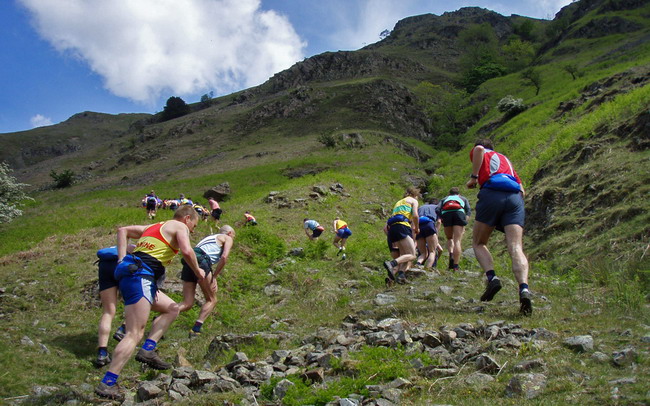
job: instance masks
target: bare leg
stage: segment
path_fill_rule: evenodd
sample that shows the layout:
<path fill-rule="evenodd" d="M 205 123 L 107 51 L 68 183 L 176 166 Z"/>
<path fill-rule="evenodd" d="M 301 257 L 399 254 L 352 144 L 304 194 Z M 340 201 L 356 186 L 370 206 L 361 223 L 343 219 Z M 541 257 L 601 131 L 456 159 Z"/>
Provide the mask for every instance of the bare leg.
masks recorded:
<path fill-rule="evenodd" d="M 402 271 L 405 272 L 410 266 L 412 261 L 416 259 L 415 250 L 415 245 L 413 239 L 408 237 L 396 242 L 399 252 L 400 256 L 395 259 L 398 264 L 398 271 Z"/>
<path fill-rule="evenodd" d="M 192 308 L 195 299 L 196 283 L 193 282 L 183 281 L 183 301 L 179 305 L 179 311 L 182 312 L 186 311 Z"/>
<path fill-rule="evenodd" d="M 100 318 L 98 332 L 98 347 L 107 347 L 113 319 L 114 319 L 116 313 L 117 299 L 117 287 L 113 287 L 100 291 L 100 297 L 102 305 L 102 314 Z"/>
<path fill-rule="evenodd" d="M 523 229 L 520 225 L 506 225 L 504 228 L 508 250 L 512 260 L 512 267 L 513 273 L 518 284 L 524 283 L 528 284 L 528 272 L 529 268 L 528 261 L 523 251 Z"/>
<path fill-rule="evenodd" d="M 136 346 L 142 339 L 147 321 L 152 307 L 150 303 L 145 298 L 141 298 L 137 303 L 125 306 L 125 315 L 126 333 L 123 339 L 119 342 L 114 351 L 113 360 L 107 370 L 117 375 L 121 372 L 127 361 L 131 358 Z"/>
<path fill-rule="evenodd" d="M 423 264 L 429 255 L 429 253 L 427 247 L 427 241 L 425 238 L 421 238 L 416 240 L 417 246 L 417 248 L 420 254 L 419 255 L 416 262 L 419 264 Z"/>
<path fill-rule="evenodd" d="M 437 244 L 438 246 L 437 240 L 437 236 L 438 235 L 434 234 L 433 235 L 426 237 L 426 241 L 425 245 L 428 247 L 429 251 L 427 259 L 425 265 L 425 267 L 430 268 L 432 267 L 435 260 L 436 254 Z"/>
<path fill-rule="evenodd" d="M 453 226 L 453 257 L 455 266 L 459 264 L 460 257 L 462 252 L 461 242 L 464 231 L 464 226 Z"/>
<path fill-rule="evenodd" d="M 152 309 L 161 314 L 153 321 L 150 334 L 149 334 L 148 339 L 158 342 L 178 315 L 179 313 L 180 306 L 165 294 L 158 290 Z"/>
<path fill-rule="evenodd" d="M 487 243 L 495 227 L 486 224 L 479 221 L 475 221 L 473 229 L 473 247 L 475 255 L 480 265 L 485 272 L 494 269 L 493 259 L 487 247 Z"/>
<path fill-rule="evenodd" d="M 453 226 L 449 226 L 451 227 L 444 227 L 445 237 L 446 235 L 447 241 L 447 249 L 449 254 L 450 262 L 453 261 L 454 256 L 454 252 L 453 231 Z"/>
<path fill-rule="evenodd" d="M 216 278 L 212 277 L 210 278 L 206 278 L 202 281 L 199 284 L 205 298 L 205 302 L 202 306 L 197 321 L 203 323 L 214 309 L 217 303 L 216 294 L 218 288 Z"/>

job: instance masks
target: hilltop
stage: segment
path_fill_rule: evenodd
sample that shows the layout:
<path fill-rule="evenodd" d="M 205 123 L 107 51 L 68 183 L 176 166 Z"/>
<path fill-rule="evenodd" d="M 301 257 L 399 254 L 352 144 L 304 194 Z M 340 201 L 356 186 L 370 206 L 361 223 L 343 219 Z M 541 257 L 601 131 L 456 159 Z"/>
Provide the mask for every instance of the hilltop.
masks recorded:
<path fill-rule="evenodd" d="M 185 331 L 196 316 L 196 308 L 180 317 L 161 344 L 162 355 L 186 367 L 160 377 L 129 362 L 122 385 L 134 393 L 143 379 L 162 389 L 159 399 L 191 403 L 280 404 L 274 391 L 287 390 L 284 404 L 326 404 L 336 397 L 367 400 L 365 404 L 492 403 L 644 403 L 650 375 L 647 350 L 648 334 L 650 171 L 649 141 L 650 5 L 638 0 L 579 1 L 566 6 L 552 22 L 504 15 L 477 8 L 403 19 L 385 39 L 355 52 L 329 52 L 306 59 L 254 88 L 190 105 L 190 114 L 164 122 L 159 115 L 80 113 L 61 124 L 13 134 L 0 134 L 0 159 L 10 163 L 18 180 L 31 184 L 24 216 L 0 227 L 4 237 L 0 249 L 0 324 L 5 345 L 0 354 L 6 372 L 0 378 L 0 397 L 18 402 L 38 385 L 41 396 L 27 398 L 36 403 L 93 402 L 92 389 L 101 375 L 89 364 L 94 353 L 97 315 L 95 250 L 115 243 L 115 226 L 147 222 L 138 201 L 153 187 L 162 198 L 182 193 L 201 201 L 207 189 L 228 181 L 233 195 L 223 203 L 224 221 L 238 228 L 234 257 L 219 280 L 218 313 L 207 322 L 205 336 L 189 341 Z M 470 167 L 467 154 L 475 138 L 488 136 L 510 157 L 526 185 L 527 225 L 525 247 L 530 260 L 535 311 L 531 319 L 517 316 L 515 292 L 501 236 L 491 243 L 505 287 L 495 303 L 477 302 L 481 289 L 479 266 L 466 250 L 461 274 L 414 272 L 408 286 L 386 289 L 381 264 L 388 256 L 381 230 L 388 211 L 410 183 L 442 198 L 451 186 L 464 186 Z M 303 217 L 313 217 L 327 225 L 338 214 L 353 228 L 346 262 L 337 258 L 329 239 L 308 244 L 300 227 Z M 74 170 L 78 181 L 68 189 L 53 189 L 49 172 Z M 527 371 L 537 378 L 541 393 L 512 394 Z M 170 266 L 166 290 L 178 301 L 178 260 Z M 300 375 L 320 367 L 323 383 L 306 385 Z M 251 210 L 261 224 L 255 229 L 241 228 L 244 210 Z M 197 243 L 210 229 L 202 223 L 192 239 Z M 496 107 L 509 95 L 514 109 Z M 471 232 L 467 230 L 462 247 L 470 248 Z M 462 190 L 474 206 L 476 192 Z M 171 218 L 169 211 L 160 211 L 159 219 Z"/>

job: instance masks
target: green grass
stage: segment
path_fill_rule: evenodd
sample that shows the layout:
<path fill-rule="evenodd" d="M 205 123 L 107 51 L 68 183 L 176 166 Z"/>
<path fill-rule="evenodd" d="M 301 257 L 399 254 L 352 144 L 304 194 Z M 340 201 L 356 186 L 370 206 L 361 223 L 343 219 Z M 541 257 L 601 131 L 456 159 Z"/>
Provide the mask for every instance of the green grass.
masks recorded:
<path fill-rule="evenodd" d="M 505 368 L 486 388 L 466 386 L 462 379 L 475 370 L 470 364 L 451 379 L 425 379 L 413 369 L 405 349 L 365 347 L 335 361 L 326 386 L 305 382 L 297 376 L 288 377 L 294 384 L 283 404 L 325 404 L 337 397 L 368 394 L 367 384 L 385 384 L 400 376 L 415 384 L 403 393 L 400 404 L 419 405 L 431 402 L 454 404 L 641 404 L 646 401 L 650 360 L 641 338 L 648 335 L 650 277 L 647 250 L 650 219 L 648 202 L 650 162 L 647 150 L 632 151 L 622 129 L 648 108 L 648 85 L 624 91 L 593 108 L 589 101 L 558 118 L 558 103 L 578 99 L 587 85 L 635 68 L 641 73 L 650 59 L 650 44 L 641 44 L 621 54 L 620 47 L 641 38 L 642 33 L 588 39 L 570 39 L 559 46 L 570 53 L 544 54 L 538 61 L 544 82 L 539 96 L 515 74 L 485 82 L 476 95 L 476 102 L 489 109 L 484 117 L 462 136 L 463 149 L 457 152 L 436 149 L 419 140 L 410 139 L 361 108 L 365 102 L 359 94 L 381 78 L 364 78 L 315 84 L 309 94 L 316 99 L 308 125 L 298 116 L 264 118 L 248 131 L 237 127 L 259 112 L 259 104 L 229 105 L 235 96 L 219 98 L 214 106 L 197 114 L 204 123 L 192 134 L 168 135 L 188 121 L 175 120 L 159 125 L 161 135 L 152 141 L 136 144 L 138 149 L 163 151 L 159 159 L 113 167 L 130 137 L 119 137 L 96 150 L 111 152 L 89 179 L 64 190 L 37 189 L 51 181 L 34 170 L 33 202 L 27 202 L 24 216 L 0 227 L 0 336 L 6 345 L 0 346 L 0 400 L 28 394 L 33 385 L 96 385 L 103 373 L 92 368 L 99 308 L 93 289 L 96 283 L 95 251 L 115 243 L 115 227 L 148 222 L 139 200 L 152 188 L 164 198 L 184 194 L 202 202 L 204 191 L 227 180 L 233 196 L 223 203 L 223 222 L 237 229 L 234 251 L 219 281 L 218 304 L 199 339 L 187 340 L 187 332 L 198 314 L 198 306 L 180 316 L 159 346 L 163 357 L 173 359 L 180 350 L 195 368 L 217 370 L 229 362 L 235 351 L 244 351 L 252 361 L 261 361 L 277 349 L 296 349 L 319 328 L 338 328 L 348 314 L 377 319 L 399 317 L 409 325 L 435 330 L 443 326 L 503 320 L 529 329 L 543 327 L 558 335 L 548 342 L 525 342 L 518 348 L 491 353 Z M 439 275 L 387 291 L 381 262 L 389 257 L 382 228 L 387 212 L 404 191 L 407 176 L 429 176 L 428 192 L 441 198 L 451 186 L 464 186 L 470 167 L 467 151 L 483 126 L 502 119 L 493 106 L 507 94 L 523 98 L 530 108 L 491 131 L 498 150 L 509 156 L 526 184 L 528 209 L 546 193 L 563 198 L 564 205 L 549 205 L 548 225 L 533 225 L 527 230 L 525 250 L 531 260 L 530 283 L 535 296 L 535 312 L 531 318 L 518 317 L 516 287 L 502 234 L 495 234 L 490 241 L 496 270 L 506 286 L 494 302 L 483 304 L 476 301 L 482 291 L 479 265 L 467 256 L 460 263 L 469 273 Z M 504 396 L 516 362 L 541 357 L 547 364 L 548 387 L 540 398 L 528 401 Z M 634 367 L 619 368 L 567 350 L 560 345 L 564 337 L 593 334 L 598 351 L 608 354 L 632 345 L 640 352 Z M 279 331 L 291 332 L 294 338 L 279 342 L 259 340 L 219 354 L 208 354 L 212 337 L 221 334 Z M 348 260 L 341 261 L 332 245 L 331 221 L 338 215 L 354 230 L 347 246 Z M 365 147 L 327 149 L 317 141 L 319 134 L 361 133 Z M 196 395 L 185 404 L 241 403 L 241 393 Z M 139 380 L 154 378 L 130 361 L 120 376 L 123 386 L 132 390 Z M 328 229 L 318 242 L 307 241 L 302 228 L 303 217 L 315 218 Z M 386 136 L 397 139 L 431 156 L 427 162 L 418 162 L 385 140 Z M 96 158 L 90 155 L 58 158 L 52 166 L 79 168 Z M 327 188 L 338 181 L 347 195 L 330 192 L 318 201 L 308 196 L 316 184 Z M 621 401 L 613 400 L 610 380 L 634 375 L 637 383 L 619 386 Z M 270 191 L 279 191 L 294 207 L 285 209 L 265 201 Z M 395 294 L 399 301 L 391 306 L 377 307 L 372 300 L 379 293 Z M 322 168 L 318 174 L 289 179 L 286 170 Z M 244 210 L 251 210 L 260 224 L 254 228 L 241 228 Z M 570 61 L 579 65 L 582 74 L 574 81 L 561 67 Z M 289 103 L 291 90 L 282 96 L 265 95 L 264 103 Z M 200 224 L 191 239 L 195 243 L 211 231 L 208 224 Z M 177 282 L 178 258 L 168 267 L 168 279 Z M 271 297 L 263 289 L 276 284 L 286 290 Z M 590 159 L 580 159 L 584 146 L 595 147 Z M 463 249 L 471 246 L 471 223 L 463 239 Z M 275 379 L 262 388 L 269 403 Z M 304 248 L 304 256 L 288 257 L 291 248 Z M 171 219 L 170 211 L 160 210 L 157 220 Z M 439 292 L 442 285 L 454 288 L 451 296 Z M 429 365 L 437 362 L 420 353 L 420 360 Z M 385 52 L 401 54 L 404 47 L 395 46 Z M 27 335 L 36 345 L 32 346 L 20 342 Z M 41 399 L 42 404 L 58 402 L 56 397 Z M 634 12 L 628 18 L 646 21 Z M 474 207 L 474 191 L 467 194 Z M 180 292 L 169 294 L 180 301 Z M 441 75 L 434 67 L 429 75 Z M 403 83 L 419 82 L 409 77 Z"/>

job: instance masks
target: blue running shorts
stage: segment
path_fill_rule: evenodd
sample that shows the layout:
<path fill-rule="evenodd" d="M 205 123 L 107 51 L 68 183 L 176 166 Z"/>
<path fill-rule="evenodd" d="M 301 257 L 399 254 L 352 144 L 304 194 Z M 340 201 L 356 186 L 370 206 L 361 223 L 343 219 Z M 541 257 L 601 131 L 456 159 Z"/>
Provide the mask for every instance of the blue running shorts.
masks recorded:
<path fill-rule="evenodd" d="M 476 207 L 476 220 L 494 227 L 498 230 L 503 232 L 505 226 L 515 224 L 524 227 L 525 219 L 524 199 L 520 192 L 506 192 L 482 188 L 478 194 L 478 201 Z"/>
<path fill-rule="evenodd" d="M 346 227 L 339 229 L 336 234 L 339 238 L 343 239 L 347 239 L 348 237 L 352 235 L 352 233 L 350 229 Z"/>

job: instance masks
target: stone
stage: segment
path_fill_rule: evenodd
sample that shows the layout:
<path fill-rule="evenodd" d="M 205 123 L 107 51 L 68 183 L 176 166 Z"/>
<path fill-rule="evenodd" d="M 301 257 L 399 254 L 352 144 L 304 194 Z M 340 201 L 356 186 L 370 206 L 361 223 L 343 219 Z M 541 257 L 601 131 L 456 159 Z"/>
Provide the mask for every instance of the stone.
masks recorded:
<path fill-rule="evenodd" d="M 143 382 L 138 386 L 137 393 L 137 398 L 142 401 L 145 401 L 156 398 L 162 394 L 163 390 L 156 385 L 150 382 Z"/>
<path fill-rule="evenodd" d="M 301 377 L 302 377 L 302 379 L 311 381 L 316 383 L 320 383 L 324 381 L 324 372 L 323 368 L 314 368 L 316 369 L 309 370 L 304 373 Z"/>
<path fill-rule="evenodd" d="M 534 370 L 546 370 L 546 363 L 541 359 L 536 359 L 532 360 L 526 360 L 522 361 L 513 367 L 515 372 L 526 372 Z"/>
<path fill-rule="evenodd" d="M 439 286 L 439 290 L 444 294 L 446 295 L 450 295 L 453 291 L 454 290 L 453 287 L 448 287 L 450 286 L 441 285 L 443 286 Z"/>
<path fill-rule="evenodd" d="M 592 336 L 588 335 L 582 335 L 580 336 L 576 336 L 567 338 L 563 343 L 564 346 L 576 352 L 589 352 L 593 350 L 593 340 Z"/>
<path fill-rule="evenodd" d="M 456 368 L 443 368 L 436 366 L 427 366 L 419 370 L 420 374 L 428 378 L 434 378 L 447 377 L 456 375 L 460 371 Z"/>
<path fill-rule="evenodd" d="M 184 397 L 189 396 L 192 392 L 190 388 L 184 384 L 180 382 L 176 381 L 171 384 L 170 389 L 172 391 L 174 391 Z"/>
<path fill-rule="evenodd" d="M 228 182 L 224 182 L 204 192 L 203 197 L 207 199 L 212 197 L 219 202 L 227 200 L 231 196 L 231 191 L 230 186 Z"/>
<path fill-rule="evenodd" d="M 381 393 L 382 397 L 388 400 L 397 404 L 401 404 L 400 400 L 402 395 L 402 391 L 398 389 L 392 388 L 387 388 L 381 391 Z"/>
<path fill-rule="evenodd" d="M 286 395 L 289 389 L 295 386 L 295 384 L 287 379 L 282 379 L 284 380 L 279 381 L 273 389 L 273 396 L 274 398 L 282 400 Z"/>
<path fill-rule="evenodd" d="M 408 380 L 403 378 L 397 378 L 386 385 L 390 388 L 401 389 L 409 388 L 414 385 Z"/>
<path fill-rule="evenodd" d="M 194 370 L 190 377 L 192 386 L 200 386 L 211 383 L 217 380 L 218 376 L 214 373 L 209 371 Z"/>
<path fill-rule="evenodd" d="M 422 343 L 431 348 L 435 348 L 443 344 L 441 337 L 441 335 L 437 332 L 426 332 L 422 338 L 421 341 Z"/>
<path fill-rule="evenodd" d="M 226 367 L 229 370 L 233 369 L 235 366 L 248 362 L 248 358 L 246 354 L 242 352 L 236 352 L 233 356 L 230 363 L 227 364 Z"/>
<path fill-rule="evenodd" d="M 622 367 L 632 364 L 636 359 L 638 355 L 635 348 L 631 347 L 628 347 L 621 350 L 612 353 L 612 361 L 615 366 Z"/>
<path fill-rule="evenodd" d="M 610 357 L 602 352 L 597 351 L 592 354 L 591 359 L 596 362 L 605 363 L 610 361 Z"/>
<path fill-rule="evenodd" d="M 482 353 L 476 358 L 475 363 L 477 370 L 481 372 L 485 372 L 494 374 L 500 371 L 501 367 L 492 357 L 485 353 Z"/>
<path fill-rule="evenodd" d="M 611 380 L 607 383 L 614 385 L 633 384 L 637 383 L 637 378 L 635 377 L 628 377 L 624 378 L 621 378 L 613 380 Z"/>
<path fill-rule="evenodd" d="M 526 373 L 524 374 L 517 374 L 510 380 L 506 388 L 506 395 L 510 397 L 517 396 L 521 396 L 530 399 L 534 398 L 540 395 L 546 386 L 547 378 L 545 375 L 537 373 Z"/>
<path fill-rule="evenodd" d="M 398 302 L 396 297 L 392 295 L 383 294 L 379 293 L 381 294 L 377 294 L 374 300 L 374 303 L 379 306 L 387 305 Z"/>
<path fill-rule="evenodd" d="M 490 375 L 479 372 L 475 372 L 465 377 L 463 381 L 467 384 L 473 387 L 486 387 L 491 383 L 495 381 L 495 378 Z"/>
<path fill-rule="evenodd" d="M 241 385 L 236 380 L 231 378 L 227 376 L 219 376 L 219 378 L 208 386 L 211 391 L 216 392 L 222 393 L 227 392 L 231 392 L 241 387 Z"/>

